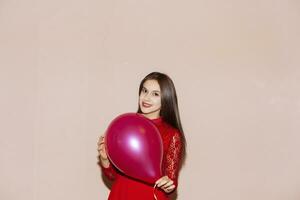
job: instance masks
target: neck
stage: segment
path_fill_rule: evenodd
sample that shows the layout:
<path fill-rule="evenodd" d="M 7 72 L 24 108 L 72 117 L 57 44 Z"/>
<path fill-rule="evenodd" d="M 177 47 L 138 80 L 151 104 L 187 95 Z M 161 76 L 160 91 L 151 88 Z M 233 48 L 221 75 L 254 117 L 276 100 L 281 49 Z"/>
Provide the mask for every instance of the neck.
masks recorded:
<path fill-rule="evenodd" d="M 141 114 L 147 118 L 152 120 L 155 119 L 159 118 L 160 116 L 156 114 L 155 115 L 151 114 L 153 115 L 149 114 Z"/>

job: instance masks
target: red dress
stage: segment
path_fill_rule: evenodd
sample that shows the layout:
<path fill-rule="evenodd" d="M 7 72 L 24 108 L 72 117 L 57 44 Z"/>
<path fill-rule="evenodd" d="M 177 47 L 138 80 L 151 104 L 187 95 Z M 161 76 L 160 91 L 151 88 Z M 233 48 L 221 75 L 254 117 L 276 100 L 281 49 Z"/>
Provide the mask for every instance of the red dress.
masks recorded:
<path fill-rule="evenodd" d="M 160 132 L 163 143 L 164 154 L 163 159 L 162 167 L 164 175 L 167 175 L 170 179 L 174 181 L 175 189 L 172 193 L 177 189 L 178 181 L 179 167 L 180 159 L 181 161 L 182 145 L 181 134 L 178 129 L 174 128 L 168 124 L 161 117 L 154 119 L 149 120 L 154 123 Z M 107 168 L 101 166 L 102 172 L 105 176 L 113 182 L 112 188 L 109 194 L 108 200 L 154 200 L 153 191 L 153 186 L 144 183 L 131 178 L 125 175 L 119 171 L 112 165 Z M 158 187 L 155 191 L 158 200 L 169 200 L 169 195 L 159 188 Z"/>

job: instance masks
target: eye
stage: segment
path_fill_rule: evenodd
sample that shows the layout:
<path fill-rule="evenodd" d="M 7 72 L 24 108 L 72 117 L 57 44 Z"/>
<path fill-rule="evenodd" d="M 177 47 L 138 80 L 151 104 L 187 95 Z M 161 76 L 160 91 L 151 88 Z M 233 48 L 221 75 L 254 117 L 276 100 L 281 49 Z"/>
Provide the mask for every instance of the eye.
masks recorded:
<path fill-rule="evenodd" d="M 146 92 L 147 91 L 144 87 L 142 90 L 142 92 Z"/>
<path fill-rule="evenodd" d="M 157 93 L 153 94 L 156 96 L 159 96 L 159 94 Z"/>

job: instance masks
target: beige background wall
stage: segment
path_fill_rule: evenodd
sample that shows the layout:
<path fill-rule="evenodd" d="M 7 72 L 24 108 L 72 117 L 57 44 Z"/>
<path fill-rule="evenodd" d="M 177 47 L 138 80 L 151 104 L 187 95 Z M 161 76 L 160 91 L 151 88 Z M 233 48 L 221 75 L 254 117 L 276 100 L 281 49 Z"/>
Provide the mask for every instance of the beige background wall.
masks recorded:
<path fill-rule="evenodd" d="M 96 143 L 98 136 L 104 132 L 109 123 L 116 115 L 137 110 L 137 92 L 139 83 L 144 76 L 153 71 L 159 71 L 169 74 L 174 81 L 177 90 L 182 121 L 188 143 L 188 156 L 186 165 L 181 172 L 177 200 L 300 200 L 300 186 L 300 66 L 300 1 L 249 0 L 245 1 L 230 0 L 178 1 L 137 0 L 87 1 L 47 0 L 0 0 L 0 81 L 1 101 L 0 179 L 0 200 L 93 200 L 106 199 L 108 192 L 102 181 L 97 163 Z"/>

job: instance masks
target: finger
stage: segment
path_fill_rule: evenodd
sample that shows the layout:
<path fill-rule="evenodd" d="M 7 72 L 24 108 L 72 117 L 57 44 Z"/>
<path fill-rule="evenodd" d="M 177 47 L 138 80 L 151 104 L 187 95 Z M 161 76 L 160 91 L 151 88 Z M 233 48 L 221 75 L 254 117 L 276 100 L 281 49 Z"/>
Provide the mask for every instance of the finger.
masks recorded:
<path fill-rule="evenodd" d="M 105 143 L 103 143 L 99 145 L 98 148 L 104 151 L 105 152 L 106 152 L 106 148 Z"/>
<path fill-rule="evenodd" d="M 99 146 L 102 146 L 100 145 L 105 144 L 105 141 L 100 141 L 96 144 Z"/>
<path fill-rule="evenodd" d="M 171 186 L 171 184 L 172 186 L 174 182 L 171 180 L 170 180 L 161 188 L 167 188 Z"/>
<path fill-rule="evenodd" d="M 104 142 L 99 142 L 98 145 L 99 146 L 104 144 Z"/>
<path fill-rule="evenodd" d="M 99 153 L 101 156 L 106 158 L 107 156 L 106 152 L 105 152 L 102 150 L 100 150 Z"/>
<path fill-rule="evenodd" d="M 98 144 L 98 149 L 102 149 L 105 150 L 105 144 L 103 142 L 102 144 Z"/>
<path fill-rule="evenodd" d="M 160 181 L 157 185 L 157 187 L 161 187 L 165 185 L 168 181 L 167 180 L 164 180 Z"/>
<path fill-rule="evenodd" d="M 98 145 L 97 150 L 99 151 L 103 149 L 102 146 L 103 145 Z"/>
<path fill-rule="evenodd" d="M 166 192 L 169 193 L 175 189 L 175 185 L 171 185 L 171 186 L 163 190 Z"/>
<path fill-rule="evenodd" d="M 175 188 L 175 185 L 173 184 L 165 189 L 170 190 L 171 190 Z"/>
<path fill-rule="evenodd" d="M 99 150 L 106 152 L 106 150 L 104 144 L 102 144 L 98 146 L 98 150 L 101 151 Z"/>
<path fill-rule="evenodd" d="M 107 155 L 103 153 L 100 153 L 100 155 L 101 157 L 106 159 L 107 157 Z"/>
<path fill-rule="evenodd" d="M 103 141 L 104 141 L 104 136 L 101 135 L 98 139 L 98 142 L 96 143 L 99 143 Z"/>
<path fill-rule="evenodd" d="M 104 136 L 100 142 L 100 144 L 104 144 L 105 143 Z"/>
<path fill-rule="evenodd" d="M 163 180 L 164 182 L 165 177 L 161 177 L 160 179 L 155 182 L 155 184 L 158 186 Z"/>
<path fill-rule="evenodd" d="M 159 184 L 159 183 L 167 178 L 167 176 L 164 176 L 162 177 L 155 182 L 156 185 Z"/>

